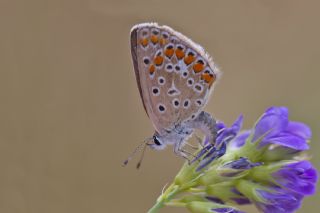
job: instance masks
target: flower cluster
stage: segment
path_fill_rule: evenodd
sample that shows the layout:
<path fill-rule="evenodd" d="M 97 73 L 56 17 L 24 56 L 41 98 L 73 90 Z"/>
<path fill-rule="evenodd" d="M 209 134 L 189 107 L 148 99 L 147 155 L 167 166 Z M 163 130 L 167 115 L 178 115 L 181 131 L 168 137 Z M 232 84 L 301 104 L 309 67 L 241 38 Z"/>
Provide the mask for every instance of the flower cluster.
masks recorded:
<path fill-rule="evenodd" d="M 222 156 L 210 158 L 208 154 L 202 154 L 203 149 L 198 150 L 199 161 L 196 161 L 190 165 L 186 162 L 172 183 L 158 199 L 156 205 L 150 209 L 149 213 L 155 212 L 163 206 L 182 206 L 187 208 L 192 212 L 240 213 L 241 211 L 232 205 L 254 204 L 260 212 L 271 213 L 288 213 L 296 211 L 300 206 L 304 197 L 315 193 L 317 178 L 317 172 L 310 162 L 303 157 L 303 153 L 310 148 L 308 144 L 311 134 L 309 127 L 302 123 L 289 120 L 287 107 L 271 107 L 260 117 L 252 129 L 240 132 L 243 120 L 241 115 L 230 128 L 221 123 L 217 123 L 218 133 L 216 144 L 226 144 L 226 153 Z"/>

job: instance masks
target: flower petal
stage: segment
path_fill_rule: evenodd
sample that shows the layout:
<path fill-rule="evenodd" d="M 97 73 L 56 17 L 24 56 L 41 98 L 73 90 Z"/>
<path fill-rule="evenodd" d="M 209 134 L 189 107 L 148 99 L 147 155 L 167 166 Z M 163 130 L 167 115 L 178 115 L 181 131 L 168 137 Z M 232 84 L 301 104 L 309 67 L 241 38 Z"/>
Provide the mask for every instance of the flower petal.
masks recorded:
<path fill-rule="evenodd" d="M 258 122 L 255 127 L 255 131 L 253 139 L 253 142 L 260 138 L 260 137 L 264 136 L 265 138 L 274 136 L 282 132 L 287 128 L 288 122 L 288 112 L 287 108 L 283 107 L 271 107 L 266 111 L 262 117 Z"/>
<path fill-rule="evenodd" d="M 305 124 L 300 122 L 289 121 L 288 125 L 286 129 L 286 132 L 288 132 L 297 136 L 301 137 L 305 139 L 310 139 L 312 135 L 311 129 Z"/>
<path fill-rule="evenodd" d="M 218 134 L 216 141 L 217 146 L 219 146 L 222 142 L 226 142 L 227 143 L 231 140 L 237 135 L 241 128 L 243 121 L 243 117 L 241 114 L 235 122 L 234 122 L 230 128 L 226 128 L 221 131 L 222 132 Z"/>
<path fill-rule="evenodd" d="M 218 121 L 216 124 L 216 127 L 218 131 L 227 127 L 222 121 Z"/>
<path fill-rule="evenodd" d="M 304 160 L 305 161 L 300 161 L 295 163 L 289 164 L 286 167 L 288 168 L 297 169 L 298 174 L 305 179 L 307 179 L 314 183 L 316 183 L 318 178 L 317 177 L 317 173 L 315 169 L 312 164 L 308 161 Z"/>
<path fill-rule="evenodd" d="M 315 169 L 310 162 L 306 161 L 299 161 L 301 162 L 292 163 L 287 165 L 283 167 L 278 171 L 272 174 L 272 175 L 278 183 L 291 190 L 304 195 L 311 195 L 315 193 L 316 184 L 317 178 L 317 173 Z"/>
<path fill-rule="evenodd" d="M 247 138 L 248 138 L 251 133 L 251 132 L 252 131 L 248 130 L 246 131 L 245 131 L 236 136 L 230 143 L 230 148 L 234 149 L 242 147 L 245 143 Z"/>
<path fill-rule="evenodd" d="M 265 202 L 256 202 L 255 205 L 265 213 L 289 213 L 293 212 L 299 208 L 300 207 L 303 196 L 289 191 L 279 188 L 272 192 L 260 190 L 257 190 L 260 195 L 261 196 L 267 201 Z"/>
<path fill-rule="evenodd" d="M 263 146 L 271 143 L 272 144 L 276 144 L 293 149 L 298 150 L 305 150 L 309 149 L 309 145 L 307 144 L 306 140 L 298 136 L 287 133 L 280 133 L 276 136 L 272 137 L 268 137 L 262 140 L 260 144 L 260 146 Z"/>
<path fill-rule="evenodd" d="M 251 203 L 249 199 L 244 197 L 238 197 L 236 198 L 231 198 L 231 200 L 235 202 L 235 203 L 239 205 L 243 205 L 250 204 Z"/>
<path fill-rule="evenodd" d="M 244 213 L 244 212 L 231 208 L 227 207 L 225 208 L 219 208 L 211 209 L 215 212 L 220 213 Z"/>
<path fill-rule="evenodd" d="M 288 117 L 288 113 L 289 115 L 287 107 L 276 107 L 272 106 L 274 107 L 270 107 L 264 112 L 267 114 L 275 114 L 282 115 L 286 117 Z"/>
<path fill-rule="evenodd" d="M 254 167 L 262 165 L 262 163 L 261 162 L 253 163 L 247 158 L 245 157 L 240 157 L 239 159 L 229 162 L 225 164 L 224 164 L 222 168 L 228 168 L 236 170 L 248 170 Z"/>

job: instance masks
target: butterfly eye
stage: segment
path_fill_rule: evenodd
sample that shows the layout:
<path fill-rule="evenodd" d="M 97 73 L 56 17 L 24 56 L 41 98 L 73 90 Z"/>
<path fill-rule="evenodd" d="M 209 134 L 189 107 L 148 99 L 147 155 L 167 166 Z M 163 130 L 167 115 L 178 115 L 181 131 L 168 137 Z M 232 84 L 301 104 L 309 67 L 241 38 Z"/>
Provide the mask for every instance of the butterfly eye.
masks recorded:
<path fill-rule="evenodd" d="M 157 136 L 153 136 L 153 141 L 156 145 L 161 146 L 162 144 L 162 143 Z"/>

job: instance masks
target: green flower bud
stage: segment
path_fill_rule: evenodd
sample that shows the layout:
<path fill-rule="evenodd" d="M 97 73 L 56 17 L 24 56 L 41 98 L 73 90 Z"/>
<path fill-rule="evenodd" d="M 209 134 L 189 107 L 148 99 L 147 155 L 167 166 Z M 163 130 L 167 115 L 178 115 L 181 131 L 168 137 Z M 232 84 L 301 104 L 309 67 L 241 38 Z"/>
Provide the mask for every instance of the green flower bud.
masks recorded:
<path fill-rule="evenodd" d="M 265 188 L 266 187 L 262 187 L 260 184 L 257 184 L 247 180 L 241 179 L 241 181 L 240 179 L 236 185 L 236 189 L 242 194 L 246 197 L 251 200 L 254 200 L 263 202 L 263 199 L 258 195 L 257 190 L 259 189 L 264 190 Z"/>

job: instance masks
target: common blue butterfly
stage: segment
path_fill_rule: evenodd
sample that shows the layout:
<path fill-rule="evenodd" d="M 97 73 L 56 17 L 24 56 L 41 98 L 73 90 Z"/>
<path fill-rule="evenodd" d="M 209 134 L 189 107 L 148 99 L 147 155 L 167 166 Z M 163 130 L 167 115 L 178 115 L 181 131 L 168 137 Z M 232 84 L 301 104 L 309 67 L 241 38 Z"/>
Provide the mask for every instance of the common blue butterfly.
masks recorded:
<path fill-rule="evenodd" d="M 156 23 L 143 23 L 134 26 L 131 31 L 131 51 L 135 74 L 137 83 L 144 108 L 155 129 L 155 133 L 133 152 L 134 153 L 143 146 L 143 151 L 147 145 L 154 149 L 159 150 L 163 149 L 169 144 L 174 145 L 174 152 L 182 157 L 187 158 L 188 154 L 183 148 L 186 141 L 193 133 L 196 128 L 204 133 L 210 144 L 214 145 L 216 134 L 216 123 L 214 118 L 209 113 L 202 111 L 209 98 L 214 86 L 220 75 L 218 68 L 211 58 L 202 47 L 180 33 L 167 26 L 160 26 Z M 131 155 L 125 163 L 126 164 L 131 159 Z"/>

